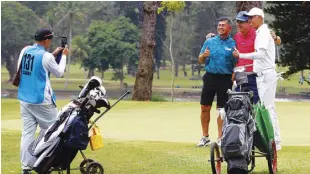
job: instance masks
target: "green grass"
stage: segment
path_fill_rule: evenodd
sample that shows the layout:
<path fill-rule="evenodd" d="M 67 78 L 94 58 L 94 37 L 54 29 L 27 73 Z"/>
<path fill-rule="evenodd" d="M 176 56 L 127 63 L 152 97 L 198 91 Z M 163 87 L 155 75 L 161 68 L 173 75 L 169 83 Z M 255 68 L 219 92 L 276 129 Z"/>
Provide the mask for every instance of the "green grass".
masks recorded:
<path fill-rule="evenodd" d="M 106 173 L 120 174 L 125 173 L 133 173 L 142 174 L 149 173 L 180 174 L 211 173 L 210 163 L 208 163 L 209 155 L 209 148 L 197 148 L 195 145 L 199 139 L 201 134 L 200 121 L 200 108 L 198 102 L 144 102 L 122 101 L 117 105 L 102 118 L 97 122 L 104 138 L 105 148 L 96 151 L 86 150 L 86 156 L 99 162 L 105 166 Z M 276 109 L 279 116 L 283 148 L 279 153 L 279 174 L 304 173 L 310 172 L 310 162 L 309 164 L 310 153 L 309 102 L 290 102 L 288 103 L 280 102 L 276 104 Z M 9 174 L 19 173 L 20 168 L 19 155 L 19 148 L 21 123 L 19 109 L 19 101 L 11 99 L 2 99 L 2 109 L 1 113 L 2 117 L 2 137 L 1 141 L 2 149 L 2 173 Z M 267 161 L 263 158 L 257 158 L 255 171 L 253 172 L 259 174 L 268 173 Z M 213 106 L 210 128 L 210 133 L 211 139 L 216 139 L 216 112 Z M 77 167 L 82 160 L 81 155 L 78 155 L 72 163 L 72 167 Z M 69 101 L 65 100 L 58 100 L 58 106 L 63 106 Z"/>
<path fill-rule="evenodd" d="M 200 106 L 198 102 L 144 102 L 122 101 L 118 104 L 102 118 L 98 122 L 99 125 L 107 138 L 112 138 L 128 140 L 145 140 L 162 141 L 185 142 L 191 142 L 195 143 L 200 137 L 201 128 L 200 127 Z M 283 143 L 285 145 L 310 145 L 309 110 L 310 102 L 278 102 L 276 105 L 276 110 L 278 115 Z M 21 130 L 21 124 L 19 106 L 17 100 L 9 99 L 3 99 L 1 103 L 2 107 L 1 116 L 2 114 L 2 128 L 6 129 L 17 130 Z M 216 117 L 217 113 L 215 109 L 215 104 L 211 112 L 212 115 L 210 127 L 211 131 L 210 134 L 214 139 L 216 136 Z M 58 100 L 58 109 L 68 103 L 68 100 Z M 94 115 L 93 119 L 97 117 L 99 115 Z"/>
<path fill-rule="evenodd" d="M 298 83 L 300 77 L 300 73 L 297 73 L 291 76 L 290 80 L 278 81 L 278 87 L 286 87 L 286 92 L 291 93 L 298 93 L 304 91 L 310 91 L 310 86 L 306 84 L 302 85 Z M 85 78 L 83 69 L 78 65 L 72 65 L 70 68 L 69 84 L 67 90 L 79 90 L 78 86 L 85 83 Z M 189 67 L 186 67 L 189 77 L 184 77 L 181 67 L 179 70 L 179 77 L 175 77 L 175 86 L 180 86 L 181 90 L 191 90 L 192 86 L 197 86 L 202 85 L 202 81 L 197 81 L 189 80 L 191 76 L 191 71 Z M 153 87 L 156 91 L 161 91 L 157 88 L 171 88 L 171 71 L 168 67 L 166 70 L 160 70 L 160 79 L 156 79 L 156 74 L 154 74 Z M 114 71 L 110 70 L 104 73 L 104 83 L 105 87 L 110 88 L 119 88 L 121 82 L 117 81 L 111 81 L 113 72 Z M 1 69 L 2 81 L 2 89 L 17 89 L 12 85 L 7 83 L 9 76 L 7 69 L 3 65 Z M 66 78 L 61 79 L 57 79 L 52 76 L 51 81 L 53 89 L 56 90 L 64 89 Z M 124 82 L 133 87 L 135 81 L 135 77 L 126 76 Z M 97 72 L 96 71 L 95 75 L 101 78 L 101 73 Z M 278 68 L 278 71 L 284 71 L 288 68 Z M 310 71 L 305 71 L 306 78 L 310 72 Z M 201 71 L 202 75 L 205 72 Z"/>
<path fill-rule="evenodd" d="M 209 148 L 196 148 L 193 143 L 179 143 L 167 142 L 145 141 L 121 141 L 110 139 L 104 139 L 105 146 L 101 150 L 93 151 L 87 149 L 85 153 L 87 157 L 99 162 L 103 165 L 107 174 L 120 174 L 124 173 L 137 174 L 156 174 L 160 173 L 167 174 L 192 174 L 211 173 L 211 168 L 208 162 L 209 156 Z M 284 147 L 279 153 L 278 164 L 279 174 L 306 173 L 310 170 L 309 160 L 310 154 L 310 147 L 293 147 Z M 19 173 L 20 169 L 19 154 L 19 149 L 20 133 L 16 131 L 2 131 L 2 161 L 1 172 L 7 174 L 11 173 L 14 174 Z M 260 174 L 267 174 L 268 172 L 267 161 L 263 158 L 256 158 L 256 167 L 253 173 Z M 81 155 L 78 154 L 71 165 L 73 167 L 77 167 L 82 160 Z M 80 172 L 72 171 L 73 174 L 77 174 Z M 222 168 L 225 172 L 225 162 Z"/>

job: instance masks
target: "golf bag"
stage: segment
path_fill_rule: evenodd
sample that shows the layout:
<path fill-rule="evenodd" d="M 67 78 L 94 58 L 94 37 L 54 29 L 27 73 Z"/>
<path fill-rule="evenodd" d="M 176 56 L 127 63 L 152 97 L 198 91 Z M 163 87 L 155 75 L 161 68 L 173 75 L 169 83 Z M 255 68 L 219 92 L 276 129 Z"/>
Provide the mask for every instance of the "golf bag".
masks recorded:
<path fill-rule="evenodd" d="M 61 109 L 58 114 L 55 123 L 50 126 L 47 130 L 41 130 L 38 138 L 31 143 L 28 149 L 32 159 L 28 161 L 28 165 L 32 167 L 34 171 L 40 174 L 44 174 L 49 173 L 51 168 L 55 168 L 63 170 L 70 168 L 70 164 L 79 150 L 85 150 L 89 142 L 88 131 L 88 124 L 89 120 L 95 112 L 99 113 L 98 108 L 102 107 L 111 108 L 108 100 L 103 97 L 107 93 L 102 85 L 101 87 L 102 81 L 97 77 L 92 77 L 85 86 L 84 86 L 77 99 L 72 101 Z"/>
<path fill-rule="evenodd" d="M 256 129 L 255 127 L 255 123 L 252 117 L 253 112 L 250 100 L 250 94 L 246 92 L 240 93 L 229 93 L 229 99 L 225 106 L 225 111 L 226 115 L 223 124 L 222 133 L 221 148 L 224 157 L 228 164 L 228 172 L 237 169 L 243 171 L 247 174 L 247 167 L 250 160 L 250 156 L 253 144 L 253 133 Z"/>

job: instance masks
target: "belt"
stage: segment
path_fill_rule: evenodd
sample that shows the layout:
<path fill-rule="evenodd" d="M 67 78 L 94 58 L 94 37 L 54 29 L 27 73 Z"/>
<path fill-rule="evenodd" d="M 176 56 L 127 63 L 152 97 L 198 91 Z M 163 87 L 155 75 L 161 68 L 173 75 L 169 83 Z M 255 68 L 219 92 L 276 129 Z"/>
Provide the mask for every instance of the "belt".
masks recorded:
<path fill-rule="evenodd" d="M 260 72 L 256 72 L 256 76 L 259 77 L 260 77 L 269 72 L 274 71 L 276 70 L 273 69 L 268 69 Z"/>

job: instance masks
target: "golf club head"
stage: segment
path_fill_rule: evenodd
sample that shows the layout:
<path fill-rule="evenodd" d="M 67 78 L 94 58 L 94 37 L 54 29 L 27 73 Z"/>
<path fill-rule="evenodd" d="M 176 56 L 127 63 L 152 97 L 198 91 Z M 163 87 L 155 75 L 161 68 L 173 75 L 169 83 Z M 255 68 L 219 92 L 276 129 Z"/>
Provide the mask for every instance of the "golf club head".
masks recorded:
<path fill-rule="evenodd" d="M 105 88 L 103 86 L 99 86 L 92 90 L 90 90 L 89 95 L 91 99 L 96 100 L 100 99 L 100 98 L 105 96 L 106 92 Z"/>
<path fill-rule="evenodd" d="M 102 81 L 99 77 L 93 76 L 94 77 L 90 77 L 92 78 L 85 84 L 78 97 L 81 98 L 82 98 L 86 97 L 90 90 L 94 90 L 93 89 L 102 85 Z"/>
<path fill-rule="evenodd" d="M 106 90 L 103 86 L 99 86 L 98 89 L 103 93 L 101 94 L 106 95 Z"/>
<path fill-rule="evenodd" d="M 96 101 L 96 108 L 99 108 L 104 107 L 108 109 L 112 108 L 111 107 L 110 102 L 109 103 L 108 99 L 101 97 L 103 98 L 101 98 L 97 100 Z"/>

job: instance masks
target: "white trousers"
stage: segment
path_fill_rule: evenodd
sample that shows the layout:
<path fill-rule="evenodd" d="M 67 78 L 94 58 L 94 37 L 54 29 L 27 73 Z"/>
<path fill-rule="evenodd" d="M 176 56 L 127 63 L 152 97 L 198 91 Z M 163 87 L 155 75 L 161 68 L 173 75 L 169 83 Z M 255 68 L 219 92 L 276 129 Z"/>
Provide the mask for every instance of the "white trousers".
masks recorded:
<path fill-rule="evenodd" d="M 270 116 L 273 126 L 276 145 L 277 151 L 281 149 L 280 141 L 281 143 L 280 136 L 280 130 L 277 115 L 275 109 L 275 99 L 277 84 L 277 80 L 278 80 L 276 71 L 274 70 L 267 70 L 257 77 L 257 83 L 258 93 L 260 100 L 264 105 L 269 112 Z"/>
<path fill-rule="evenodd" d="M 21 141 L 20 148 L 20 154 L 22 166 L 22 169 L 30 169 L 30 168 L 27 164 L 33 159 L 31 155 L 28 151 L 28 149 L 29 145 L 33 142 L 35 138 L 35 134 L 37 127 L 37 125 L 39 125 L 41 129 L 47 129 L 50 125 L 54 123 L 57 115 L 57 110 L 55 106 L 53 105 L 37 105 L 29 104 L 24 102 L 20 102 L 20 108 L 22 120 L 23 124 Z"/>

